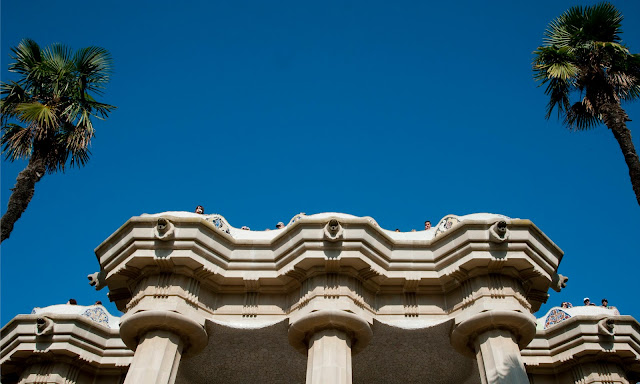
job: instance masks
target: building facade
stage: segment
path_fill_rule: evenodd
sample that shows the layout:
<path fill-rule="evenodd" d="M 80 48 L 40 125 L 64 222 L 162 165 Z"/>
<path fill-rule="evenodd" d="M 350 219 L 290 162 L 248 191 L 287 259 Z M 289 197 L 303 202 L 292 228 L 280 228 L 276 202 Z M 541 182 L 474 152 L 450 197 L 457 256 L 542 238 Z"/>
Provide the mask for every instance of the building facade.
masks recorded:
<path fill-rule="evenodd" d="M 533 315 L 548 298 L 548 289 L 560 291 L 568 279 L 557 272 L 563 252 L 530 221 L 491 214 L 450 215 L 428 230 L 401 233 L 382 229 L 372 218 L 333 213 L 295 216 L 284 228 L 270 231 L 253 231 L 234 228 L 222 216 L 177 212 L 133 217 L 95 249 L 101 269 L 88 277 L 95 289 L 108 289 L 108 297 L 124 315 L 115 319 L 101 306 L 60 305 L 34 310 L 33 314 L 17 316 L 3 328 L 0 359 L 3 383 L 304 383 L 635 383 L 640 377 L 640 326 L 636 320 L 605 308 L 555 308 L 538 320 Z"/>

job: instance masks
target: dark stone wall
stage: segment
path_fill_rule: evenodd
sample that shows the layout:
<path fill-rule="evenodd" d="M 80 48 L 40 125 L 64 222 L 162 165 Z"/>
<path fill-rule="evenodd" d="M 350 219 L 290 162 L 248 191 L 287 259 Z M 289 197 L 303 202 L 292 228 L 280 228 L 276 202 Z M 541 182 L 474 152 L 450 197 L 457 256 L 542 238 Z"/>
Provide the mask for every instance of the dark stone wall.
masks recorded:
<path fill-rule="evenodd" d="M 212 322 L 207 322 L 206 329 L 209 336 L 209 345 L 199 354 L 189 358 L 185 358 L 181 361 L 176 380 L 176 384 L 232 384 L 239 383 L 284 384 L 304 384 L 306 376 L 306 356 L 302 355 L 289 345 L 287 336 L 288 326 L 288 321 L 283 321 L 272 326 L 259 329 L 239 329 L 226 327 Z"/>
<path fill-rule="evenodd" d="M 199 355 L 182 359 L 175 384 L 221 384 L 250 383 L 273 384 L 304 384 L 306 373 L 306 357 L 293 349 L 287 342 L 288 321 L 283 322 L 261 329 L 235 329 L 208 322 L 206 326 L 209 336 L 209 344 Z M 353 358 L 353 384 L 392 384 L 396 383 L 447 384 L 481 384 L 476 361 L 456 353 L 449 343 L 450 321 L 430 328 L 415 330 L 405 330 L 374 322 L 373 327 L 373 337 L 369 346 Z"/>
<path fill-rule="evenodd" d="M 451 321 L 430 328 L 411 330 L 397 328 L 377 322 L 373 324 L 373 337 L 368 347 L 352 358 L 354 384 L 403 384 L 407 383 L 434 384 L 481 384 L 480 378 L 476 361 L 457 353 L 451 346 L 449 340 L 449 334 L 451 327 Z"/>

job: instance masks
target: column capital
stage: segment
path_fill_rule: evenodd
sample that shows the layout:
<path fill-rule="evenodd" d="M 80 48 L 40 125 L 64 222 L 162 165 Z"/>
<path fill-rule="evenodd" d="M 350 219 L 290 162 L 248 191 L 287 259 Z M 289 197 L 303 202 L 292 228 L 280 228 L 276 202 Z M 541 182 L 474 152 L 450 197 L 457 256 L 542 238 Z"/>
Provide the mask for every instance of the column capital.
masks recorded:
<path fill-rule="evenodd" d="M 186 316 L 176 312 L 155 310 L 142 311 L 131 314 L 125 314 L 122 318 L 120 326 L 120 336 L 125 344 L 131 349 L 135 351 L 141 338 L 148 332 L 155 330 L 165 330 L 176 334 L 183 340 L 184 346 L 184 350 L 183 355 L 189 356 L 200 352 L 208 344 L 208 336 L 203 326 L 196 321 Z"/>
<path fill-rule="evenodd" d="M 309 339 L 317 332 L 327 329 L 335 329 L 343 331 L 351 338 L 351 348 L 352 354 L 356 354 L 365 348 L 371 340 L 373 333 L 368 322 L 362 318 L 352 313 L 340 310 L 326 309 L 312 312 L 299 319 L 290 326 L 288 334 L 289 343 L 300 352 L 306 355 L 309 347 Z"/>
<path fill-rule="evenodd" d="M 535 317 L 531 314 L 512 311 L 494 310 L 476 314 L 456 325 L 454 327 L 451 333 L 451 344 L 457 351 L 467 356 L 471 357 L 475 356 L 476 352 L 474 345 L 475 339 L 484 332 L 492 330 L 501 329 L 509 331 L 513 336 L 520 349 L 525 348 L 535 336 L 536 332 Z"/>

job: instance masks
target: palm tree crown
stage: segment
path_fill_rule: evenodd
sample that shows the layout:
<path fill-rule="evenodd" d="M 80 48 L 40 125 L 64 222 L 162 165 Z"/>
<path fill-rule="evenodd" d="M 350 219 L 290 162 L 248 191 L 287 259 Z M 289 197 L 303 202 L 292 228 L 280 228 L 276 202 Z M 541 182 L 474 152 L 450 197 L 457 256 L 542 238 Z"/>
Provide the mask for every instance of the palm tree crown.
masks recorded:
<path fill-rule="evenodd" d="M 60 170 L 64 171 L 67 160 L 72 165 L 82 166 L 88 161 L 90 140 L 94 135 L 92 117 L 103 119 L 116 107 L 96 101 L 91 94 L 101 94 L 105 84 L 109 81 L 112 65 L 112 60 L 108 52 L 102 48 L 94 47 L 83 48 L 74 53 L 66 46 L 57 43 L 43 50 L 33 40 L 25 39 L 16 47 L 12 49 L 14 62 L 10 64 L 9 70 L 20 75 L 19 81 L 2 82 L 0 90 L 2 100 L 0 105 L 2 129 L 1 143 L 6 157 L 10 161 L 35 155 L 43 158 L 48 174 Z"/>
<path fill-rule="evenodd" d="M 34 193 L 35 184 L 46 174 L 64 170 L 67 162 L 74 166 L 84 166 L 90 157 L 89 146 L 94 134 L 93 118 L 105 119 L 115 107 L 95 100 L 93 95 L 100 95 L 109 79 L 112 68 L 112 58 L 105 49 L 97 47 L 87 47 L 74 52 L 62 44 L 54 44 L 42 50 L 34 40 L 23 39 L 17 47 L 11 49 L 13 62 L 9 66 L 9 70 L 19 75 L 18 81 L 1 82 L 0 87 L 0 121 L 2 132 L 0 143 L 6 159 L 10 161 L 23 158 L 29 160 L 27 166 L 19 175 L 1 224 L 2 233 L 0 242 L 9 237 L 15 223 L 26 209 Z"/>
<path fill-rule="evenodd" d="M 573 130 L 583 130 L 591 128 L 602 122 L 611 130 L 620 146 L 628 166 L 633 188 L 640 205 L 640 165 L 626 122 L 630 120 L 621 105 L 622 101 L 631 101 L 640 97 L 640 54 L 631 54 L 620 38 L 623 15 L 612 5 L 605 2 L 592 6 L 574 6 L 550 23 L 544 34 L 544 45 L 538 48 L 534 53 L 533 67 L 535 80 L 547 86 L 545 92 L 549 97 L 546 118 L 550 117 L 554 108 L 567 127 Z"/>

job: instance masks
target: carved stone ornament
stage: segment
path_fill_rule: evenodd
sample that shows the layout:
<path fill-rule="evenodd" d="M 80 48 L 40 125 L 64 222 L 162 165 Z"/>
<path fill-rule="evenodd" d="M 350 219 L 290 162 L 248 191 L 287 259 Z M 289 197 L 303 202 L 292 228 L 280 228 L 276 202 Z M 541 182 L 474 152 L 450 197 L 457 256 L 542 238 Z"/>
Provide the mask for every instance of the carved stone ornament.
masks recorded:
<path fill-rule="evenodd" d="M 554 273 L 553 278 L 552 276 L 551 288 L 555 291 L 560 293 L 561 289 L 566 288 L 569 278 L 561 274 Z"/>
<path fill-rule="evenodd" d="M 164 241 L 171 240 L 175 235 L 175 226 L 168 219 L 164 218 L 159 218 L 156 225 L 154 234 L 157 239 Z"/>
<path fill-rule="evenodd" d="M 90 274 L 87 277 L 89 281 L 89 285 L 95 287 L 96 290 L 101 290 L 104 286 L 104 271 L 101 271 Z"/>
<path fill-rule="evenodd" d="M 508 240 L 509 236 L 509 231 L 507 227 L 507 222 L 503 220 L 495 222 L 489 229 L 490 240 L 495 243 L 502 243 Z"/>
<path fill-rule="evenodd" d="M 324 228 L 324 236 L 325 240 L 332 241 L 338 241 L 343 238 L 344 230 L 340 223 L 335 219 L 331 219 Z"/>
<path fill-rule="evenodd" d="M 614 319 L 612 318 L 607 317 L 605 318 L 604 318 L 598 322 L 598 333 L 605 336 L 609 336 L 613 337 L 615 333 L 614 324 Z"/>
<path fill-rule="evenodd" d="M 36 335 L 40 336 L 49 335 L 53 333 L 54 324 L 52 320 L 50 318 L 46 317 L 42 316 L 44 317 L 38 317 L 36 320 Z"/>

